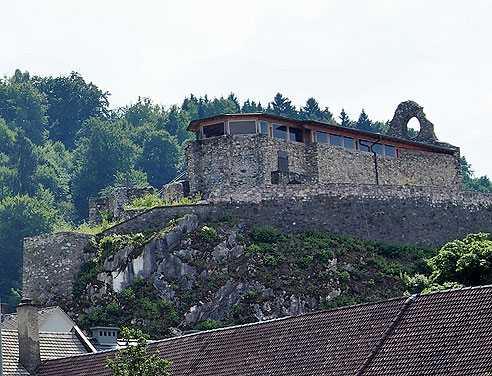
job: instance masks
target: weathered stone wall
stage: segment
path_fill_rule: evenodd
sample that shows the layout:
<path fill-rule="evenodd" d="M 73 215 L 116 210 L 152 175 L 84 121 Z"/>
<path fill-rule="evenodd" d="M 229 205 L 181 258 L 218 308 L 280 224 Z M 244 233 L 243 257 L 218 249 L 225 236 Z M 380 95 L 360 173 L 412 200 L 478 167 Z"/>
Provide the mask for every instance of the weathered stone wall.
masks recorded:
<path fill-rule="evenodd" d="M 95 226 L 102 223 L 102 217 L 101 213 L 106 212 L 109 214 L 109 197 L 90 197 L 89 200 L 89 211 L 88 222 L 90 226 Z"/>
<path fill-rule="evenodd" d="M 23 295 L 32 298 L 35 303 L 49 305 L 55 301 L 64 307 L 72 298 L 73 284 L 80 271 L 81 265 L 93 256 L 84 252 L 92 236 L 85 234 L 69 232 L 60 232 L 51 234 L 41 235 L 24 239 L 23 284 Z"/>
<path fill-rule="evenodd" d="M 190 192 L 189 186 L 189 182 L 186 180 L 182 180 L 170 183 L 163 186 L 162 191 L 162 199 L 167 202 L 173 202 L 178 201 L 183 198 L 188 196 Z"/>
<path fill-rule="evenodd" d="M 441 245 L 451 239 L 463 237 L 471 232 L 492 232 L 492 195 L 468 191 L 451 190 L 437 187 L 356 185 L 344 184 L 326 184 L 324 185 L 272 185 L 261 188 L 240 187 L 228 188 L 223 186 L 218 195 L 215 191 L 210 195 L 209 204 L 153 208 L 107 230 L 106 233 L 118 233 L 133 232 L 152 227 L 163 227 L 170 219 L 187 214 L 195 214 L 203 220 L 217 218 L 226 212 L 235 217 L 242 219 L 247 226 L 258 226 L 271 225 L 286 231 L 296 232 L 308 228 L 314 228 L 332 234 L 344 234 L 365 239 L 377 239 L 390 242 L 405 242 L 415 244 L 427 244 Z"/>
<path fill-rule="evenodd" d="M 289 171 L 295 176 L 303 176 L 302 183 L 336 183 L 369 184 L 376 183 L 376 167 L 373 153 L 366 152 L 318 143 L 305 144 L 272 138 L 261 134 L 225 136 L 191 142 L 186 151 L 187 170 L 191 193 L 200 192 L 206 197 L 213 191 L 228 187 L 257 187 L 271 184 L 272 172 L 278 171 L 278 154 L 280 150 L 287 154 Z M 403 149 L 399 149 L 399 158 L 377 155 L 377 168 L 379 184 L 401 185 L 408 184 L 453 188 L 458 189 L 461 185 L 461 174 L 458 149 L 452 154 Z"/>
<path fill-rule="evenodd" d="M 245 227 L 262 226 L 272 226 L 284 231 L 297 233 L 310 227 L 323 232 L 400 243 L 441 245 L 452 239 L 461 238 L 472 232 L 492 232 L 492 195 L 475 192 L 451 190 L 437 187 L 356 185 L 344 184 L 312 185 L 272 185 L 257 189 L 236 187 L 222 190 L 219 197 L 212 193 L 208 204 L 162 207 L 158 207 L 142 212 L 131 218 L 107 230 L 103 234 L 136 232 L 151 228 L 164 228 L 171 219 L 193 213 L 202 221 L 217 220 L 226 213 L 231 217 L 240 218 Z M 93 255 L 84 253 L 84 249 L 92 236 L 76 233 L 57 233 L 24 239 L 24 294 L 47 305 L 54 299 L 60 304 L 65 305 L 72 296 L 73 284 L 80 270 L 81 265 Z"/>
<path fill-rule="evenodd" d="M 90 226 L 95 226 L 102 223 L 102 213 L 106 210 L 109 220 L 118 220 L 121 218 L 125 218 L 125 212 L 124 208 L 128 205 L 133 198 L 139 198 L 149 194 L 153 194 L 154 190 L 154 187 L 136 188 L 118 187 L 113 189 L 110 195 L 106 197 L 90 198 L 89 201 L 89 217 L 88 221 Z"/>

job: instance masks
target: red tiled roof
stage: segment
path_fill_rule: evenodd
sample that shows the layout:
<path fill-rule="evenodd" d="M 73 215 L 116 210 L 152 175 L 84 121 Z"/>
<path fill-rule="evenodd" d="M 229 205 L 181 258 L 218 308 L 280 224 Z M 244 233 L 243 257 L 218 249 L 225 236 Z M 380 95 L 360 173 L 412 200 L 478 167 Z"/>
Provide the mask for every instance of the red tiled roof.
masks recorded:
<path fill-rule="evenodd" d="M 149 350 L 159 349 L 161 357 L 174 362 L 169 370 L 173 376 L 195 375 L 206 376 L 224 376 L 228 375 L 259 376 L 294 375 L 298 376 L 339 375 L 483 375 L 492 371 L 492 285 L 470 289 L 466 289 L 419 295 L 410 299 L 402 298 L 326 311 L 248 325 L 204 332 L 157 342 L 150 345 Z M 107 352 L 48 361 L 44 362 L 37 375 L 46 376 L 65 374 L 76 376 L 88 375 L 95 376 L 111 374 L 105 367 L 107 357 L 116 352 Z"/>

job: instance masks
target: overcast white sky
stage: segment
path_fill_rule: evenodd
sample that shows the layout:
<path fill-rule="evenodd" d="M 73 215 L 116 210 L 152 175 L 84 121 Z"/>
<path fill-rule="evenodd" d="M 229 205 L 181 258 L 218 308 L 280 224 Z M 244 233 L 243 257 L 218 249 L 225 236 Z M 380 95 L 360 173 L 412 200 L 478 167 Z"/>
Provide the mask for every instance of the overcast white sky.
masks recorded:
<path fill-rule="evenodd" d="M 297 107 L 312 96 L 338 116 L 343 106 L 352 119 L 357 119 L 362 107 L 372 120 L 390 120 L 399 102 L 411 99 L 423 106 L 428 119 L 434 123 L 437 136 L 441 140 L 459 146 L 477 174 L 492 177 L 491 149 L 492 145 L 492 0 L 369 0 L 237 1 L 89 0 L 81 1 L 59 0 L 0 0 L 0 74 L 11 76 L 17 67 L 34 75 L 66 75 L 75 70 L 102 89 L 111 93 L 111 106 L 116 107 L 135 102 L 139 96 L 151 97 L 155 103 L 167 105 L 178 104 L 190 93 L 212 97 L 236 93 L 240 101 L 249 98 L 267 104 L 278 91 L 290 98 Z"/>

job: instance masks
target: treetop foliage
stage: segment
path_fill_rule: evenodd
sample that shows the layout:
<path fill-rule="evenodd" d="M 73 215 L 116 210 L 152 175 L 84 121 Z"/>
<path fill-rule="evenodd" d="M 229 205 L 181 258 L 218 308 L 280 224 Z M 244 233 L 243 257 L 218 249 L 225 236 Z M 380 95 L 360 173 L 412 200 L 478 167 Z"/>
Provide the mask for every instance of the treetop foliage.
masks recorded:
<path fill-rule="evenodd" d="M 123 340 L 127 343 L 127 347 L 120 350 L 113 360 L 108 357 L 107 362 L 107 368 L 111 370 L 114 376 L 171 376 L 166 370 L 172 363 L 169 361 L 159 358 L 159 352 L 158 350 L 149 356 L 147 350 L 148 346 L 147 342 L 147 338 L 140 330 L 136 329 L 123 328 L 122 333 Z M 132 339 L 136 339 L 136 343 L 131 341 Z"/>

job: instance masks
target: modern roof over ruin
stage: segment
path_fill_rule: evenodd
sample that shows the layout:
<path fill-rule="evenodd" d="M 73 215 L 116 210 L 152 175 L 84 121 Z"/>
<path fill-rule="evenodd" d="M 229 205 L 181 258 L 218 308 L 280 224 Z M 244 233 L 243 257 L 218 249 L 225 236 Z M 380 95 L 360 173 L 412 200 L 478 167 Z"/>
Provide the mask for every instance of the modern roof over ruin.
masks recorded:
<path fill-rule="evenodd" d="M 357 136 L 372 138 L 376 138 L 380 140 L 394 142 L 425 149 L 431 151 L 451 154 L 456 151 L 456 147 L 445 143 L 439 142 L 430 143 L 415 141 L 415 140 L 391 136 L 389 135 L 370 132 L 354 128 L 341 126 L 337 124 L 332 124 L 311 120 L 301 120 L 260 112 L 255 113 L 246 113 L 224 114 L 217 115 L 205 118 L 197 119 L 190 122 L 187 128 L 188 131 L 195 131 L 203 124 L 217 121 L 221 121 L 233 119 L 238 120 L 255 117 L 274 122 L 283 122 L 297 125 L 302 128 L 308 128 L 311 126 L 325 129 L 327 131 L 342 131 L 345 133 L 350 133 Z"/>
<path fill-rule="evenodd" d="M 173 376 L 195 375 L 208 376 L 244 375 L 253 376 L 277 376 L 289 374 L 299 376 L 332 375 L 485 375 L 492 370 L 492 286 L 485 286 L 425 294 L 319 312 L 293 317 L 203 332 L 156 342 L 149 346 L 151 351 L 158 349 L 161 357 L 174 362 L 169 370 Z M 76 376 L 89 375 L 93 376 L 110 375 L 110 371 L 105 368 L 107 357 L 114 355 L 115 351 L 44 361 L 37 375 L 44 376 L 67 374 Z"/>

